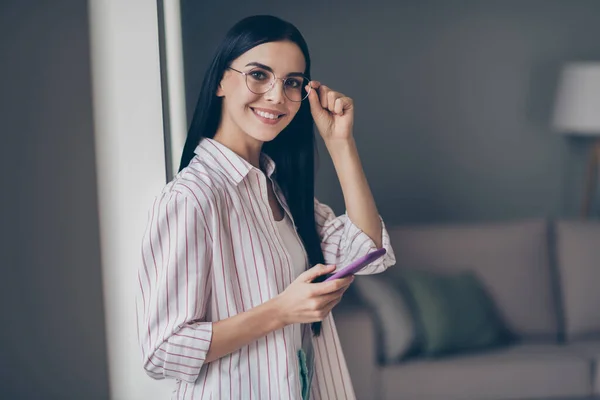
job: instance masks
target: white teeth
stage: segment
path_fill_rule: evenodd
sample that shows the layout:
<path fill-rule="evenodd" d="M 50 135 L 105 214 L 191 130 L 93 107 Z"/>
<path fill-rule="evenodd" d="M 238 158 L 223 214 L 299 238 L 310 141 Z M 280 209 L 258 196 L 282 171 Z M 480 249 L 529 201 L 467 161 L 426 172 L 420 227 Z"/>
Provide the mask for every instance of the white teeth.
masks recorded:
<path fill-rule="evenodd" d="M 272 119 L 277 119 L 278 117 L 279 116 L 275 115 L 261 111 L 257 110 L 254 110 L 256 114 L 257 114 L 265 118 Z"/>

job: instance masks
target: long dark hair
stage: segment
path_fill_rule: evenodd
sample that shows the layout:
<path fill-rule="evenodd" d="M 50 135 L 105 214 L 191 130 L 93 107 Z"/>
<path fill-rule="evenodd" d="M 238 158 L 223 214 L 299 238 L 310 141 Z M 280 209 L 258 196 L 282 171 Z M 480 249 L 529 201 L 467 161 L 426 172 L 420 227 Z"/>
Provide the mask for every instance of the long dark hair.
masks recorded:
<path fill-rule="evenodd" d="M 276 162 L 276 173 L 272 176 L 283 192 L 302 241 L 307 252 L 310 266 L 325 263 L 316 226 L 314 207 L 314 184 L 316 147 L 312 117 L 308 100 L 301 102 L 299 111 L 290 123 L 274 140 L 264 143 L 262 151 Z M 186 167 L 194 156 L 194 149 L 204 137 L 213 138 L 219 126 L 223 98 L 216 96 L 218 86 L 226 69 L 237 58 L 254 47 L 264 43 L 279 41 L 289 41 L 297 44 L 304 56 L 306 63 L 305 76 L 310 80 L 310 58 L 307 44 L 298 29 L 290 23 L 273 16 L 262 15 L 244 18 L 231 28 L 217 50 L 214 58 L 204 77 L 202 86 L 182 155 L 179 171 Z M 312 323 L 312 329 L 315 335 L 319 335 L 321 328 L 321 322 Z M 321 276 L 315 281 L 322 281 L 326 276 Z"/>

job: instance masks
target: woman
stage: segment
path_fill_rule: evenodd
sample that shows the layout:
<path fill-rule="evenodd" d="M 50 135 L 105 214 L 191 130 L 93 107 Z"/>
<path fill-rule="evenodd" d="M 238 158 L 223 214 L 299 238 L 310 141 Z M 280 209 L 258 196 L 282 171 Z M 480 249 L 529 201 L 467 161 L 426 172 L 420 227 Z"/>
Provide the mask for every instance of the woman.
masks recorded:
<path fill-rule="evenodd" d="M 379 273 L 396 261 L 363 171 L 352 134 L 353 100 L 310 79 L 310 60 L 307 46 L 299 31 L 291 24 L 271 16 L 254 16 L 240 21 L 229 31 L 206 74 L 182 156 L 179 173 L 155 199 L 143 241 L 138 309 L 140 341 L 146 372 L 155 379 L 174 378 L 177 382 L 174 399 L 351 399 L 355 397 L 330 310 L 338 303 L 353 277 L 321 282 L 328 273 L 377 248 L 385 247 L 388 254 L 360 272 Z M 329 207 L 314 199 L 314 143 L 313 120 L 336 167 L 348 213 L 337 218 Z"/>

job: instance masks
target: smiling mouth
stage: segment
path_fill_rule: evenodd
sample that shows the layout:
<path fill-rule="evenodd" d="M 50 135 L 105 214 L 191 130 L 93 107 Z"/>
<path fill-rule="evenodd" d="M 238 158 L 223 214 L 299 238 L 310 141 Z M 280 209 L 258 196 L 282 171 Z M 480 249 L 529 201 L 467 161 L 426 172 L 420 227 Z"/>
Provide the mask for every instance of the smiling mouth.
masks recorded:
<path fill-rule="evenodd" d="M 282 118 L 286 114 L 275 114 L 266 112 L 259 110 L 253 109 L 255 108 L 250 107 L 253 112 L 257 115 L 261 117 L 269 120 L 276 121 Z"/>

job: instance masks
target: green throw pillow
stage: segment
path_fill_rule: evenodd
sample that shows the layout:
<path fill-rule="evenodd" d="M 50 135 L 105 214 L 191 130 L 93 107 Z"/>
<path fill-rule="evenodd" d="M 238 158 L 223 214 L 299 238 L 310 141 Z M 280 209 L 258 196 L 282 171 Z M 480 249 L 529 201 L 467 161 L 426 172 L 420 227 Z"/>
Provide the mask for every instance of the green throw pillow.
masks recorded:
<path fill-rule="evenodd" d="M 401 284 L 417 321 L 422 355 L 433 356 L 460 351 L 479 349 L 502 344 L 507 341 L 508 335 L 492 301 L 485 291 L 480 282 L 472 272 L 466 271 L 451 275 L 445 275 L 419 270 L 403 270 Z"/>

